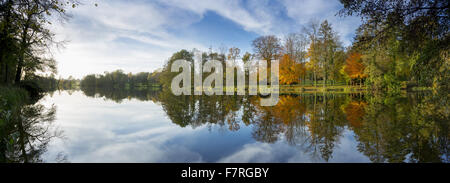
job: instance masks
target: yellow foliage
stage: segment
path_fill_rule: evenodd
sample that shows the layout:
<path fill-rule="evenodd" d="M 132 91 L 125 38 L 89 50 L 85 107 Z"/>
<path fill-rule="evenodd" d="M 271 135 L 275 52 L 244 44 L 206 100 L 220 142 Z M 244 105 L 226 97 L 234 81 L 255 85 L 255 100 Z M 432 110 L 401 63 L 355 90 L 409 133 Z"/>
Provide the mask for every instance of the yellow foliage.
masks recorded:
<path fill-rule="evenodd" d="M 301 64 L 297 63 L 292 59 L 291 59 L 289 55 L 285 54 L 282 58 L 280 62 L 280 66 L 279 73 L 280 84 L 284 84 L 289 85 L 295 83 L 299 83 L 300 81 L 300 77 L 304 75 L 305 75 L 306 71 L 305 67 Z"/>
<path fill-rule="evenodd" d="M 317 70 L 318 68 L 318 49 L 315 47 L 318 47 L 319 44 L 317 43 L 311 43 L 309 48 L 308 49 L 307 54 L 307 58 L 309 58 L 309 62 L 306 65 L 306 69 L 312 71 Z"/>

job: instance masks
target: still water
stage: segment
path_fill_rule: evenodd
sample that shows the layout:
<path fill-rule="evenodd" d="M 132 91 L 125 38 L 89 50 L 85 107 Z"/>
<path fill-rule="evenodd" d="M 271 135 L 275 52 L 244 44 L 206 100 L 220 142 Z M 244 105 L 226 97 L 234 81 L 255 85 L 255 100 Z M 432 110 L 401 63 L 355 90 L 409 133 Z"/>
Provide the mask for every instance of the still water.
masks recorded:
<path fill-rule="evenodd" d="M 344 94 L 324 93 L 280 96 L 278 105 L 271 107 L 263 107 L 259 105 L 259 98 L 255 96 L 173 96 L 169 92 L 147 91 L 112 91 L 97 89 L 91 89 L 82 91 L 58 91 L 48 94 L 38 102 L 43 106 L 55 110 L 53 122 L 47 127 L 55 135 L 45 146 L 45 152 L 39 155 L 43 162 L 446 162 L 450 162 L 449 123 L 449 113 L 448 94 L 424 93 L 406 93 L 389 96 L 381 94 L 366 94 L 362 93 Z"/>

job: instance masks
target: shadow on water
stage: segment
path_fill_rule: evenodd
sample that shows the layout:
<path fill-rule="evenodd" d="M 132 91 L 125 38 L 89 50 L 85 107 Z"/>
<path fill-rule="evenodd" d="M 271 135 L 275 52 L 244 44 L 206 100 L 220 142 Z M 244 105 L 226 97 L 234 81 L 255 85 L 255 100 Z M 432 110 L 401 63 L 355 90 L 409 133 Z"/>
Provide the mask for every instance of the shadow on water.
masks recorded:
<path fill-rule="evenodd" d="M 112 90 L 101 88 L 82 88 L 84 94 L 91 97 L 100 97 L 120 103 L 124 100 L 135 99 L 142 101 L 152 101 L 160 104 L 171 121 L 181 127 L 190 127 L 194 128 L 205 125 L 209 126 L 218 125 L 232 131 L 237 131 L 244 125 L 252 128 L 252 137 L 259 142 L 274 143 L 284 138 L 290 146 L 301 146 L 312 156 L 321 158 L 326 161 L 333 157 L 333 152 L 344 132 L 350 130 L 357 142 L 357 149 L 373 162 L 449 162 L 449 130 L 449 113 L 448 94 L 425 92 L 389 96 L 382 94 L 367 94 L 363 93 L 345 94 L 322 93 L 293 95 L 281 95 L 278 104 L 272 107 L 259 106 L 259 96 L 226 96 L 176 96 L 167 91 L 151 90 Z"/>

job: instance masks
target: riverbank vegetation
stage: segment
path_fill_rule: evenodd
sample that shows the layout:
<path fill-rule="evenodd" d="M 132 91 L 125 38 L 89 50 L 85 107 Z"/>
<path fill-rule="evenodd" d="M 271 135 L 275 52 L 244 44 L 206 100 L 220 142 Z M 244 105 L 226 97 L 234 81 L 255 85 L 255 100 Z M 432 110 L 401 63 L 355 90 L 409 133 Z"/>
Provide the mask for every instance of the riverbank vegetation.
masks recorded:
<path fill-rule="evenodd" d="M 11 106 L 23 104 L 15 99 L 20 97 L 22 101 L 37 98 L 41 92 L 45 91 L 37 83 L 38 73 L 56 73 L 56 62 L 52 57 L 51 52 L 52 48 L 63 45 L 54 38 L 55 36 L 50 29 L 51 22 L 57 19 L 63 21 L 68 19 L 69 17 L 66 13 L 67 8 L 77 7 L 78 3 L 73 0 L 54 1 L 46 0 L 41 1 L 27 0 L 18 1 L 12 0 L 2 0 L 0 3 L 0 83 L 2 91 L 2 100 L 6 100 Z M 26 90 L 27 96 L 22 90 Z"/>
<path fill-rule="evenodd" d="M 268 61 L 269 70 L 273 60 L 280 60 L 280 84 L 285 88 L 295 88 L 300 91 L 309 90 L 321 91 L 346 90 L 357 87 L 363 90 L 397 92 L 402 89 L 437 89 L 448 90 L 449 76 L 449 20 L 448 11 L 449 3 L 445 1 L 354 1 L 340 0 L 344 8 L 337 13 L 338 16 L 360 16 L 363 24 L 357 29 L 352 45 L 344 47 L 334 25 L 325 20 L 321 21 L 312 21 L 297 32 L 287 33 L 281 37 L 273 35 L 263 35 L 254 39 L 251 43 L 253 51 L 242 53 L 239 48 L 233 47 L 216 51 L 202 52 L 202 63 L 212 59 L 218 60 L 225 65 L 230 62 L 242 66 L 253 60 L 262 59 Z M 159 87 L 168 88 L 172 80 L 178 73 L 170 72 L 171 64 L 178 59 L 184 59 L 193 63 L 194 55 L 198 50 L 182 50 L 173 54 L 162 68 L 153 72 L 127 73 L 121 70 L 86 76 L 81 80 L 71 79 L 56 79 L 52 76 L 44 77 L 36 73 L 56 74 L 56 63 L 48 49 L 59 44 L 47 26 L 51 24 L 50 17 L 54 15 L 63 20 L 67 18 L 66 8 L 78 6 L 77 1 L 25 1 L 21 2 L 9 0 L 1 1 L 1 21 L 0 82 L 4 85 L 16 85 L 24 80 L 37 83 L 46 90 L 59 88 L 94 87 L 145 89 Z M 262 71 L 248 69 L 244 72 L 247 79 L 252 74 L 257 74 Z M 224 81 L 227 74 L 236 74 L 224 72 Z M 204 79 L 209 73 L 203 73 Z"/>
<path fill-rule="evenodd" d="M 311 154 L 317 154 L 327 161 L 332 158 L 334 146 L 347 129 L 352 130 L 358 142 L 358 149 L 375 162 L 449 162 L 448 140 L 449 124 L 448 95 L 450 79 L 449 36 L 449 1 L 439 0 L 405 1 L 383 0 L 370 0 L 362 1 L 340 0 L 344 7 L 337 16 L 358 16 L 362 18 L 362 24 L 357 30 L 351 46 L 344 46 L 335 26 L 326 20 L 312 21 L 296 32 L 288 33 L 281 37 L 273 35 L 261 35 L 249 43 L 254 50 L 243 53 L 240 48 L 234 47 L 217 51 L 200 51 L 203 63 L 209 60 L 218 60 L 224 65 L 231 63 L 241 66 L 248 64 L 255 65 L 252 60 L 267 60 L 269 70 L 271 61 L 280 60 L 280 94 L 280 101 L 276 106 L 266 107 L 259 105 L 260 96 L 238 95 L 206 96 L 175 96 L 168 90 L 174 77 L 180 73 L 170 72 L 173 62 L 181 58 L 192 63 L 198 50 L 181 50 L 173 54 L 161 69 L 151 72 L 129 73 L 121 70 L 88 75 L 80 80 L 70 77 L 66 79 L 56 78 L 57 70 L 55 61 L 50 50 L 62 45 L 49 28 L 54 20 L 68 20 L 67 9 L 80 5 L 74 0 L 0 0 L 0 162 L 39 162 L 51 138 L 58 136 L 58 130 L 49 130 L 49 125 L 55 118 L 56 106 L 47 108 L 36 102 L 46 91 L 79 88 L 88 96 L 101 97 L 119 102 L 125 99 L 151 100 L 159 103 L 172 122 L 182 127 L 190 126 L 194 128 L 203 125 L 219 125 L 234 131 L 252 124 L 252 136 L 259 142 L 274 143 L 280 138 L 285 138 L 290 144 L 309 145 Z M 264 72 L 251 67 L 245 71 L 246 78 Z M 422 90 L 432 89 L 432 92 L 402 94 L 401 89 Z M 236 73 L 228 73 L 224 70 L 224 82 L 227 74 L 233 74 L 236 80 Z M 203 80 L 212 72 L 203 73 Z M 298 139 L 309 139 L 306 144 Z"/>
<path fill-rule="evenodd" d="M 327 91 L 326 87 L 351 88 L 345 86 L 358 86 L 367 90 L 394 93 L 398 92 L 402 89 L 420 90 L 429 89 L 448 91 L 448 84 L 450 80 L 449 65 L 449 26 L 448 1 L 397 1 L 351 1 L 341 0 L 344 7 L 339 13 L 340 16 L 349 16 L 356 15 L 361 17 L 363 24 L 357 29 L 353 44 L 348 47 L 344 48 L 338 35 L 331 24 L 326 20 L 319 22 L 312 22 L 301 31 L 288 34 L 281 38 L 272 35 L 260 36 L 251 43 L 253 47 L 253 53 L 246 53 L 241 56 L 240 49 L 235 47 L 229 48 L 228 52 L 202 52 L 202 63 L 212 59 L 220 61 L 223 65 L 242 59 L 242 66 L 254 58 L 269 61 L 280 60 L 280 84 L 286 86 L 296 86 L 300 88 L 307 86 L 315 87 L 320 91 Z M 172 80 L 178 73 L 169 72 L 173 62 L 178 59 L 185 59 L 193 64 L 194 51 L 181 50 L 173 55 L 166 63 L 161 74 L 160 81 L 162 86 L 169 87 Z M 258 74 L 256 70 L 246 70 L 246 79 L 251 73 Z M 224 81 L 227 74 L 224 70 Z M 204 78 L 209 74 L 205 73 Z"/>
<path fill-rule="evenodd" d="M 156 87 L 156 88 L 160 87 L 159 81 L 159 77 L 161 73 L 157 71 L 150 73 L 146 72 L 142 72 L 135 74 L 130 73 L 126 74 L 121 70 L 117 70 L 110 73 L 105 71 L 105 74 L 96 74 L 98 75 L 93 74 L 85 76 L 81 81 L 80 84 L 81 87 L 98 87 L 115 88 L 138 89 L 144 89 Z"/>
<path fill-rule="evenodd" d="M 47 145 L 53 137 L 59 136 L 58 132 L 53 130 L 49 130 L 50 124 L 54 118 L 56 110 L 54 106 L 48 108 L 40 104 L 36 103 L 43 95 L 47 88 L 35 79 L 41 78 L 38 73 L 51 73 L 56 74 L 56 61 L 52 58 L 51 51 L 54 47 L 62 46 L 62 42 L 55 40 L 55 36 L 49 28 L 52 22 L 58 20 L 64 21 L 69 17 L 66 13 L 67 8 L 77 7 L 78 3 L 74 0 L 41 0 L 37 1 L 33 0 L 1 0 L 0 3 L 0 162 L 16 163 L 25 162 L 42 162 L 41 156 L 46 150 Z"/>

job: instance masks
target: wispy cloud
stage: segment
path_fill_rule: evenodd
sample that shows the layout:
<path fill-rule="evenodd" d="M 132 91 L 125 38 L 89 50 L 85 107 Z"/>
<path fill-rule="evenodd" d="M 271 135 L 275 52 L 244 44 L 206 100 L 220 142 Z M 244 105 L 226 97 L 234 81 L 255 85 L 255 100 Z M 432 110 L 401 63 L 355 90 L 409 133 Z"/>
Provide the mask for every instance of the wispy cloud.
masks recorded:
<path fill-rule="evenodd" d="M 181 49 L 189 49 L 197 48 L 205 51 L 211 46 L 216 47 L 220 46 L 221 42 L 216 45 L 204 41 L 205 39 L 224 40 L 230 39 L 231 34 L 213 38 L 206 35 L 191 35 L 192 29 L 196 29 L 192 25 L 204 21 L 209 12 L 213 12 L 238 26 L 228 25 L 227 29 L 243 31 L 260 35 L 274 34 L 279 36 L 298 31 L 311 19 L 323 20 L 328 19 L 341 37 L 344 44 L 349 46 L 355 29 L 359 24 L 359 19 L 354 17 L 342 18 L 334 16 L 341 6 L 338 1 L 312 0 L 295 1 L 289 0 L 270 1 L 266 0 L 204 0 L 200 1 L 166 0 L 147 1 L 141 0 L 126 1 L 116 0 L 101 0 L 96 2 L 99 6 L 94 6 L 92 2 L 85 0 L 85 4 L 69 11 L 74 17 L 65 25 L 57 24 L 53 27 L 59 38 L 70 41 L 64 49 L 54 55 L 59 63 L 59 74 L 64 77 L 71 75 L 80 78 L 89 73 L 100 73 L 117 69 L 122 69 L 126 72 L 152 71 L 163 66 L 164 63 L 172 53 Z"/>

